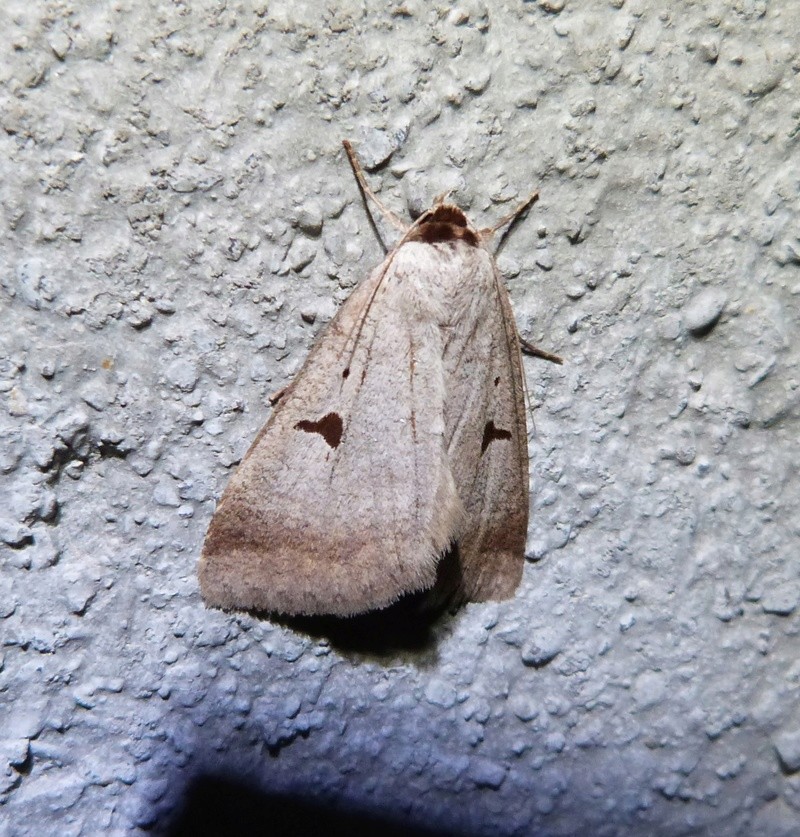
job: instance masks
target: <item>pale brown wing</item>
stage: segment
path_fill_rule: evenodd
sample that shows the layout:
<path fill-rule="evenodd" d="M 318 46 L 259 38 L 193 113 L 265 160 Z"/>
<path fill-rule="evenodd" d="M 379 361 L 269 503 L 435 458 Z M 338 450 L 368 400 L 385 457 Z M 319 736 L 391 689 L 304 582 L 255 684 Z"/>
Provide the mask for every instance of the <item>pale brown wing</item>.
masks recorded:
<path fill-rule="evenodd" d="M 437 563 L 463 521 L 463 509 L 455 489 L 444 446 L 442 334 L 398 270 L 401 248 L 353 292 L 317 343 L 228 484 L 211 522 L 198 570 L 203 597 L 208 604 L 228 609 L 251 609 L 290 614 L 353 614 L 384 607 L 404 594 L 429 588 L 435 580 Z"/>
<path fill-rule="evenodd" d="M 458 542 L 461 579 L 460 598 L 470 601 L 507 598 L 514 594 L 522 576 L 529 510 L 527 435 L 523 375 L 517 330 L 507 292 L 488 253 L 483 251 L 481 266 L 473 272 L 472 304 L 465 300 L 461 308 L 463 319 L 453 331 L 445 351 L 447 401 L 445 407 L 449 460 L 459 494 L 466 509 L 466 523 Z"/>

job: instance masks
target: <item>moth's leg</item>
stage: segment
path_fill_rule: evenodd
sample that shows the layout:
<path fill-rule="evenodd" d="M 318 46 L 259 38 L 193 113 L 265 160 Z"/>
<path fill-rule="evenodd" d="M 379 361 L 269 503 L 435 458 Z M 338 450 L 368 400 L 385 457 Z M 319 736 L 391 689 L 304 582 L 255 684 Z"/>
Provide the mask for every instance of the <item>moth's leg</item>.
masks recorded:
<path fill-rule="evenodd" d="M 377 206 L 381 212 L 393 226 L 405 233 L 409 227 L 402 220 L 382 203 L 371 189 L 367 183 L 360 163 L 351 144 L 348 140 L 343 140 L 343 144 L 358 184 L 366 203 L 367 198 L 371 199 Z"/>
<path fill-rule="evenodd" d="M 560 356 L 550 353 L 537 347 L 520 337 L 519 339 L 522 353 L 541 358 L 560 365 L 564 362 Z"/>
<path fill-rule="evenodd" d="M 283 387 L 269 396 L 268 400 L 271 406 L 275 406 L 281 399 L 285 395 L 289 386 L 288 384 Z"/>

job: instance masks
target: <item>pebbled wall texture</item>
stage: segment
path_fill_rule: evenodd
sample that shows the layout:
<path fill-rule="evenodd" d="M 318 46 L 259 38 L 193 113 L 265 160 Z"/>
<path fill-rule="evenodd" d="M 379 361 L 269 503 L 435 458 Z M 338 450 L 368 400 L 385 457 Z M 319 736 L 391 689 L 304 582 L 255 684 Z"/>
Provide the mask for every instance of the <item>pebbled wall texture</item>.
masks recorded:
<path fill-rule="evenodd" d="M 484 835 L 795 835 L 800 821 L 800 353 L 800 6 L 794 0 L 662 3 L 645 0 L 242 2 L 5 0 L 0 7 L 0 805 L 0 835 L 42 835 L 354 832 Z M 499 258 L 523 336 L 567 359 L 563 367 L 525 359 L 530 402 L 531 523 L 523 584 L 512 601 L 468 606 L 419 633 L 406 627 L 319 631 L 204 609 L 195 574 L 205 529 L 228 477 L 270 412 L 267 399 L 296 373 L 312 341 L 356 283 L 383 257 L 340 145 L 352 138 L 383 201 L 403 215 L 418 213 L 447 189 L 478 225 L 490 225 L 536 187 L 542 198 L 508 238 Z"/>

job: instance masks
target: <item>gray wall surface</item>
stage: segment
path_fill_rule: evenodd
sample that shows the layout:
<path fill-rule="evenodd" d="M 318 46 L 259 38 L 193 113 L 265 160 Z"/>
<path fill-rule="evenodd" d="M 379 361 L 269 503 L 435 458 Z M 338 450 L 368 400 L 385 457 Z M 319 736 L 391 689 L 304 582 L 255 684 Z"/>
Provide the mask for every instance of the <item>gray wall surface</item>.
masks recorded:
<path fill-rule="evenodd" d="M 645 0 L 503 2 L 104 2 L 3 0 L 0 11 L 0 835 L 189 834 L 228 821 L 244 833 L 281 833 L 286 817 L 325 833 L 358 825 L 468 835 L 795 835 L 800 821 L 800 443 L 800 352 L 800 4 L 790 0 L 666 4 Z M 566 358 L 564 367 L 525 359 L 530 402 L 531 523 L 523 584 L 512 601 L 467 606 L 412 643 L 405 634 L 342 637 L 204 608 L 194 574 L 206 527 L 226 481 L 269 413 L 267 398 L 292 378 L 313 340 L 355 284 L 383 257 L 339 143 L 352 138 L 383 201 L 405 217 L 448 189 L 477 225 L 490 225 L 536 187 L 542 199 L 515 229 L 499 257 L 522 336 Z"/>

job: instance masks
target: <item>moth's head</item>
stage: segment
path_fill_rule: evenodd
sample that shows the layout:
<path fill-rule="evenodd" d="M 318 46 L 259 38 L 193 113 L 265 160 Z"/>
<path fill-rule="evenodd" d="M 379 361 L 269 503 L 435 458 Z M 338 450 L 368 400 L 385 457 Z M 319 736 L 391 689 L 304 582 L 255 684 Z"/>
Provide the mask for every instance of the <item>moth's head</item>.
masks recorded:
<path fill-rule="evenodd" d="M 455 205 L 437 201 L 435 205 L 419 216 L 407 240 L 412 241 L 421 241 L 430 244 L 440 242 L 464 241 L 473 246 L 479 246 L 481 242 L 480 233 L 471 225 L 463 211 Z"/>

